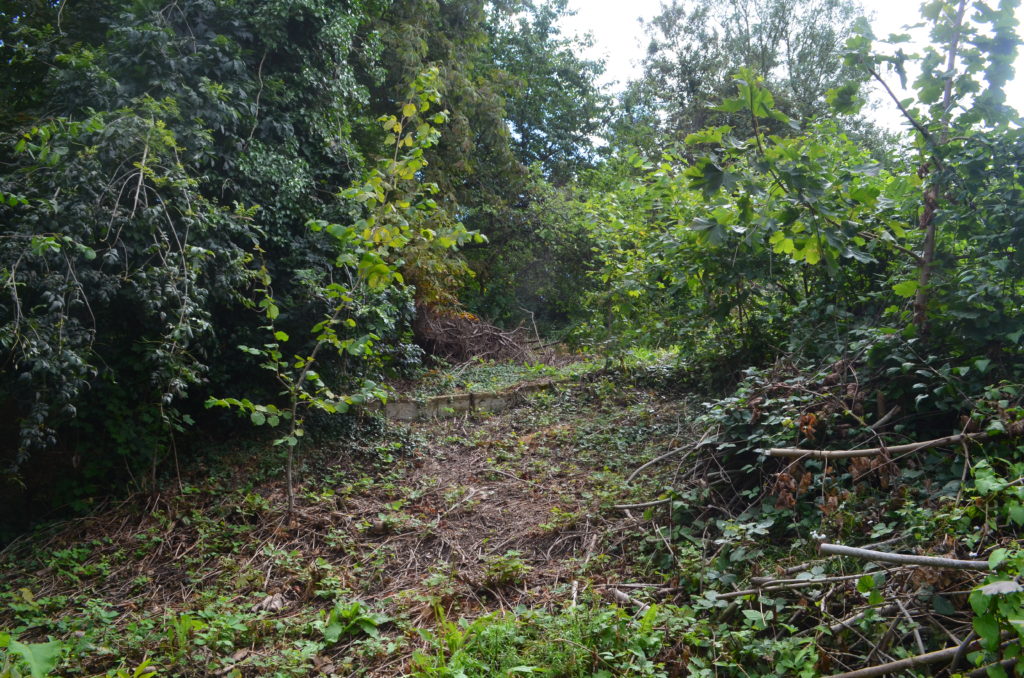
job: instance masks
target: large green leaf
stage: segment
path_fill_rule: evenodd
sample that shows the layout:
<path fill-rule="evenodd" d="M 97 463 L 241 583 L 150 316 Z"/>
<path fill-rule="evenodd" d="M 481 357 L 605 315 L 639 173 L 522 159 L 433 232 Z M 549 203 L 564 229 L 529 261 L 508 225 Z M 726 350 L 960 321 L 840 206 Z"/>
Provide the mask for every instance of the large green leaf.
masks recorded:
<path fill-rule="evenodd" d="M 32 678 L 46 678 L 56 666 L 60 658 L 62 649 L 62 643 L 56 640 L 45 643 L 22 643 L 16 640 L 9 640 L 8 649 L 10 653 L 19 655 L 28 665 Z"/>

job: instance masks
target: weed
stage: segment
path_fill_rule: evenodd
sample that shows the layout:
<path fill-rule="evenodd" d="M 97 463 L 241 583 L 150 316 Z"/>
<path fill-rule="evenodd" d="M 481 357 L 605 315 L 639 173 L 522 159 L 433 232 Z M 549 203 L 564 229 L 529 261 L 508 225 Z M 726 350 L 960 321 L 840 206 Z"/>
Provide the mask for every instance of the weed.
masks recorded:
<path fill-rule="evenodd" d="M 662 613 L 652 606 L 640 621 L 616 608 L 595 609 L 579 606 L 562 614 L 522 610 L 513 615 L 489 615 L 470 622 L 455 623 L 446 620 L 439 608 L 437 631 L 421 631 L 428 644 L 428 651 L 415 653 L 413 660 L 413 678 L 456 678 L 460 676 L 512 676 L 535 673 L 566 678 L 662 678 L 669 675 L 654 661 L 664 642 L 663 632 L 656 628 Z"/>
<path fill-rule="evenodd" d="M 63 649 L 63 644 L 59 641 L 51 641 L 43 643 L 23 643 L 14 638 L 10 634 L 0 633 L 0 678 L 20 678 L 24 675 L 23 671 L 27 668 L 28 674 L 33 678 L 45 678 L 56 666 L 60 659 Z"/>
<path fill-rule="evenodd" d="M 336 643 L 343 637 L 361 634 L 365 634 L 373 638 L 380 638 L 379 627 L 391 621 L 389 616 L 371 610 L 361 601 L 356 600 L 346 604 L 339 602 L 328 612 L 322 626 L 323 635 L 327 643 L 332 644 Z"/>
<path fill-rule="evenodd" d="M 571 528 L 579 521 L 579 515 L 574 512 L 566 511 L 559 506 L 555 506 L 550 509 L 551 517 L 549 521 L 538 526 L 539 529 L 546 532 L 556 532 Z"/>
<path fill-rule="evenodd" d="M 508 550 L 504 554 L 492 556 L 485 561 L 484 584 L 489 587 L 498 588 L 522 583 L 526 576 L 531 572 L 532 568 L 522 558 L 521 552 L 514 550 Z"/>

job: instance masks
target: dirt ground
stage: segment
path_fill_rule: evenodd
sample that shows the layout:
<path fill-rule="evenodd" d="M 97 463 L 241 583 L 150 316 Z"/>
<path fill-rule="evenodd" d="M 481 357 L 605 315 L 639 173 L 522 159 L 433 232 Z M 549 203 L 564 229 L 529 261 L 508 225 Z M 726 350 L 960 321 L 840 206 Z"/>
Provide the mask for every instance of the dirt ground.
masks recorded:
<path fill-rule="evenodd" d="M 46 600 L 50 618 L 73 620 L 100 600 L 111 629 L 123 629 L 146 619 L 170 619 L 213 604 L 286 622 L 328 607 L 327 598 L 357 599 L 403 624 L 382 626 L 383 632 L 405 637 L 401 653 L 382 652 L 368 676 L 393 676 L 401 673 L 418 641 L 412 629 L 433 624 L 439 611 L 448 619 L 469 618 L 522 605 L 554 609 L 573 604 L 577 595 L 615 585 L 629 575 L 630 562 L 622 557 L 625 526 L 633 519 L 607 507 L 622 495 L 623 476 L 657 451 L 667 449 L 680 432 L 679 412 L 649 394 L 635 393 L 620 399 L 589 395 L 587 386 L 538 395 L 517 408 L 499 414 L 402 424 L 373 443 L 318 452 L 300 480 L 296 515 L 289 518 L 283 510 L 285 491 L 279 479 L 245 483 L 247 470 L 237 467 L 200 487 L 183 485 L 139 500 L 131 500 L 50 531 L 43 541 L 15 543 L 4 552 L 5 577 L 37 601 Z M 276 650 L 256 641 L 233 654 L 222 675 L 259 675 L 257 659 Z M 342 642 L 314 658 L 314 667 L 324 675 L 348 675 L 348 646 Z M 37 552 L 68 552 L 69 567 L 34 570 L 33 545 Z M 100 655 L 87 672 L 106 670 L 111 659 Z"/>

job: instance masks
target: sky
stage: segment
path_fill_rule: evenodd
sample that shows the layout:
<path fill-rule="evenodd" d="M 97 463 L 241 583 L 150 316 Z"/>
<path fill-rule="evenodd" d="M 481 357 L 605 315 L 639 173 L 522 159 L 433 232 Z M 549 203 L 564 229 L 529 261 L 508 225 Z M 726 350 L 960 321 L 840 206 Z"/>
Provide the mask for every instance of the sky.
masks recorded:
<path fill-rule="evenodd" d="M 662 0 L 569 0 L 569 8 L 578 13 L 564 21 L 563 30 L 568 33 L 592 33 L 595 45 L 583 56 L 593 59 L 604 59 L 606 68 L 601 84 L 623 83 L 641 73 L 638 63 L 642 58 L 647 44 L 639 18 L 649 20 L 659 12 Z M 881 38 L 893 33 L 902 32 L 902 26 L 920 22 L 918 10 L 920 3 L 915 0 L 860 0 L 871 22 L 875 35 Z M 1018 70 L 1022 74 L 1007 87 L 1008 101 L 1020 111 L 1024 111 L 1024 60 L 1020 60 Z M 874 117 L 887 126 L 898 127 L 901 123 L 899 114 L 891 104 L 884 102 Z M 898 81 L 891 84 L 898 88 Z"/>

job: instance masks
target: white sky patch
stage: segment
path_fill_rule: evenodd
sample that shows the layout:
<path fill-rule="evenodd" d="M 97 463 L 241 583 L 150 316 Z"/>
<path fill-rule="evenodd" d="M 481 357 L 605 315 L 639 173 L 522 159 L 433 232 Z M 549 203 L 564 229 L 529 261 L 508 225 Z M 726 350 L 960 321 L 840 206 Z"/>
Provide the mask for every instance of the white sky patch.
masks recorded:
<path fill-rule="evenodd" d="M 578 14 L 563 21 L 563 30 L 569 34 L 592 34 L 594 45 L 582 55 L 587 59 L 604 59 L 606 70 L 599 83 L 618 91 L 628 80 L 638 78 L 642 72 L 640 64 L 649 43 L 639 19 L 649 20 L 660 12 L 662 0 L 569 0 L 569 8 Z M 861 0 L 877 38 L 882 39 L 893 33 L 902 33 L 904 26 L 921 22 L 918 0 Z M 1018 58 L 1016 79 L 1007 86 L 1008 101 L 1019 111 L 1024 110 L 1024 56 Z M 895 107 L 886 98 L 871 116 L 884 125 L 894 128 L 900 127 L 903 121 Z M 898 78 L 894 74 L 887 80 L 900 98 L 910 96 L 912 92 L 900 91 Z M 921 40 L 927 40 L 925 29 L 918 29 L 914 37 Z M 915 52 L 914 43 L 902 45 L 905 52 Z M 1018 13 L 1018 19 L 1024 20 L 1024 7 Z"/>

